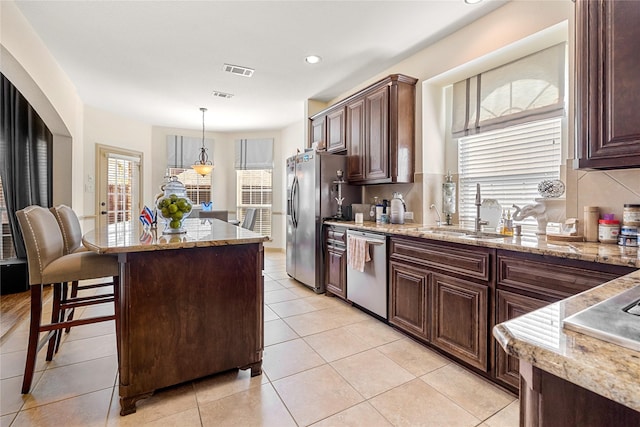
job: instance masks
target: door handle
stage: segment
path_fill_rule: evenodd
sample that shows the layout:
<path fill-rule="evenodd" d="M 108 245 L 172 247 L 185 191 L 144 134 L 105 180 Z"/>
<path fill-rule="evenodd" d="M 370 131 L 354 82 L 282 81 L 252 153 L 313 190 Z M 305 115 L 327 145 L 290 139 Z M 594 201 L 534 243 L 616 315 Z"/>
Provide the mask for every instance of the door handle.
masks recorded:
<path fill-rule="evenodd" d="M 101 211 L 100 214 L 102 215 L 106 215 L 107 213 L 107 211 Z"/>

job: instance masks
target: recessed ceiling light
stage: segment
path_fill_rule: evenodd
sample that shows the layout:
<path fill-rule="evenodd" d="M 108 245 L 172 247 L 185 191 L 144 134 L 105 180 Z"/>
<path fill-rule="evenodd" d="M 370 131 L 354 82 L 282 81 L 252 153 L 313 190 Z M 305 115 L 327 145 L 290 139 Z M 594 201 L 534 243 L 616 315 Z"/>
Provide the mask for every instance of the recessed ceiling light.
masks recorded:
<path fill-rule="evenodd" d="M 482 0 L 464 0 L 466 4 L 476 4 L 482 2 Z"/>
<path fill-rule="evenodd" d="M 305 61 L 310 64 L 314 64 L 318 63 L 323 59 L 319 56 L 315 55 L 310 55 L 305 58 Z"/>

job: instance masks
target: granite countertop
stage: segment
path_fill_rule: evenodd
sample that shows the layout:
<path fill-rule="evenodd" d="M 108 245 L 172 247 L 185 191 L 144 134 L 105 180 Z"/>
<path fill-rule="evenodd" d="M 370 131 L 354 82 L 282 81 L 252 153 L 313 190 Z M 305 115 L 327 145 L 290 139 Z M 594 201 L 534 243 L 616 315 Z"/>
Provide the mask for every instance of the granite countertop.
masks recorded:
<path fill-rule="evenodd" d="M 102 254 L 150 251 L 172 249 L 258 243 L 265 242 L 268 238 L 259 234 L 217 219 L 202 220 L 198 218 L 188 218 L 183 222 L 187 232 L 182 234 L 162 234 L 163 225 L 159 225 L 157 230 L 145 230 L 139 221 L 114 224 L 101 229 L 96 229 L 85 234 L 82 239 L 84 246 L 93 251 Z"/>
<path fill-rule="evenodd" d="M 447 226 L 438 227 L 432 224 L 384 224 L 378 225 L 373 222 L 366 221 L 362 224 L 357 224 L 352 221 L 337 221 L 325 220 L 325 224 L 347 227 L 351 229 L 358 229 L 394 235 L 400 235 L 486 247 L 502 249 L 579 260 L 631 267 L 640 268 L 640 255 L 637 247 L 623 247 L 616 244 L 608 244 L 581 242 L 571 242 L 555 241 L 547 242 L 545 238 L 539 238 L 534 236 L 477 238 L 431 233 L 427 230 L 437 228 L 443 231 Z M 461 227 L 451 226 L 450 228 L 453 232 Z"/>
<path fill-rule="evenodd" d="M 493 330 L 494 336 L 507 353 L 515 357 L 552 374 L 640 412 L 640 352 L 563 328 L 562 322 L 565 318 L 634 287 L 640 286 L 640 271 L 637 271 L 574 296 L 506 322 L 496 325 Z"/>

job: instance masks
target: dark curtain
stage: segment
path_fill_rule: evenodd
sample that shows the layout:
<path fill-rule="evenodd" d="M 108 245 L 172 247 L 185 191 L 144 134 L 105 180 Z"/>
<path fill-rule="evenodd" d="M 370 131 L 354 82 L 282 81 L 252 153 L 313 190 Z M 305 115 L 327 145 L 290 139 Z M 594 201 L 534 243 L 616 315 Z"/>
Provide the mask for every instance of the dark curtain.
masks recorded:
<path fill-rule="evenodd" d="M 15 214 L 19 210 L 30 205 L 39 205 L 45 207 L 51 207 L 52 199 L 52 152 L 53 136 L 41 118 L 22 95 L 4 75 L 0 74 L 2 81 L 0 96 L 1 113 L 0 134 L 0 175 L 8 212 L 9 222 L 17 257 L 26 259 L 26 252 Z"/>

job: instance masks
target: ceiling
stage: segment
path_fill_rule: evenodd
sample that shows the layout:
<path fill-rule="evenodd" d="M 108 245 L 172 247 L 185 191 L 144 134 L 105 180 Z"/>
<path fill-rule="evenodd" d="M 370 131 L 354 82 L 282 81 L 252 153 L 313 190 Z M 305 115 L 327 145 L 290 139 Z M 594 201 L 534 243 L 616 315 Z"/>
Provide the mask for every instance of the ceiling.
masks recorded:
<path fill-rule="evenodd" d="M 51 1 L 17 0 L 16 4 L 77 88 L 80 97 L 85 104 L 152 125 L 190 129 L 202 128 L 201 106 L 208 108 L 205 122 L 208 131 L 229 132 L 280 129 L 302 119 L 306 99 L 331 100 L 458 29 L 501 6 L 507 0 L 488 0 L 471 6 L 462 0 L 389 1 L 308 1 L 304 0 L 290 1 Z M 250 78 L 223 72 L 224 63 L 254 68 L 256 73 Z M 303 59 L 310 54 L 322 56 L 322 62 L 311 66 Z M 230 99 L 212 97 L 213 90 L 234 94 Z"/>

